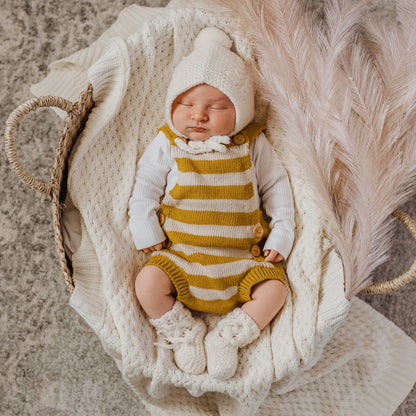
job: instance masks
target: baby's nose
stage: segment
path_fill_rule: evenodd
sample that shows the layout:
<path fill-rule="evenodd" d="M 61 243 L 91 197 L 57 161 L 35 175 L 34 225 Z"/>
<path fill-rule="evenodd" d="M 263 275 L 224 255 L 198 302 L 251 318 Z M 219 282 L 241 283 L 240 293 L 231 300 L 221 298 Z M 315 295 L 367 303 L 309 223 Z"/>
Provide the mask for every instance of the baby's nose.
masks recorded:
<path fill-rule="evenodd" d="M 204 108 L 200 107 L 196 107 L 193 110 L 192 117 L 194 120 L 203 121 L 201 120 L 206 120 L 208 116 Z"/>

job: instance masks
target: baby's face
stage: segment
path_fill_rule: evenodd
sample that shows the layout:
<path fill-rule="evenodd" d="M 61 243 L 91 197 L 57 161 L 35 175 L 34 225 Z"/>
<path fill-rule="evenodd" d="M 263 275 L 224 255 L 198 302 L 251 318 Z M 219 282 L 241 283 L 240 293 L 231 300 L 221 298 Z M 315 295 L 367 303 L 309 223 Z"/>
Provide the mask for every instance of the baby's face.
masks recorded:
<path fill-rule="evenodd" d="M 215 135 L 223 135 L 227 136 L 234 130 L 236 115 L 234 106 L 229 98 L 217 89 L 206 84 L 200 84 L 186 91 L 178 96 L 174 101 L 172 105 L 172 122 L 174 126 L 183 136 L 193 140 L 198 140 L 203 141 Z"/>

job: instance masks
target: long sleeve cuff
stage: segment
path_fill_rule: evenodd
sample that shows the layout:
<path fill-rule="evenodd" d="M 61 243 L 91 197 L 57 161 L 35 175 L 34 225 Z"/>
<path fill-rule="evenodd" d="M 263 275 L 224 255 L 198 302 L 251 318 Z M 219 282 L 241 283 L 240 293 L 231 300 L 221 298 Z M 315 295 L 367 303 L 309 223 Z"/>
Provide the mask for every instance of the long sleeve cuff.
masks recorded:
<path fill-rule="evenodd" d="M 291 252 L 294 240 L 294 231 L 291 229 L 285 229 L 284 230 L 282 226 L 279 230 L 276 229 L 271 232 L 266 241 L 264 246 L 264 250 L 272 249 L 278 251 L 284 258 L 286 260 Z"/>
<path fill-rule="evenodd" d="M 138 251 L 145 248 L 151 247 L 165 240 L 166 236 L 160 226 L 156 215 L 154 215 L 150 218 L 145 218 L 141 221 L 134 220 L 130 218 L 129 224 L 135 246 Z"/>

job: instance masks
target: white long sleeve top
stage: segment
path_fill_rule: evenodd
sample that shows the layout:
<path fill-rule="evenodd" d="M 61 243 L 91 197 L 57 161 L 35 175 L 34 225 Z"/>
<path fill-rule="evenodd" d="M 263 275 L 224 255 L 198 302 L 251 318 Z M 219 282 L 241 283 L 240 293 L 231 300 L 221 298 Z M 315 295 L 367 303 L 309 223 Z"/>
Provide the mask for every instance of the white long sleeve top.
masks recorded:
<path fill-rule="evenodd" d="M 164 241 L 166 237 L 160 224 L 157 215 L 163 196 L 169 192 L 176 184 L 177 172 L 176 162 L 171 155 L 170 146 L 172 145 L 161 130 L 144 152 L 137 165 L 133 190 L 129 203 L 129 224 L 135 245 L 138 250 L 150 247 Z M 250 155 L 255 171 L 254 189 L 257 189 L 259 201 L 267 215 L 271 218 L 269 225 L 271 230 L 264 245 L 264 250 L 273 249 L 277 251 L 286 259 L 292 249 L 294 238 L 294 206 L 292 193 L 287 173 L 271 145 L 263 133 L 260 133 L 250 148 Z"/>

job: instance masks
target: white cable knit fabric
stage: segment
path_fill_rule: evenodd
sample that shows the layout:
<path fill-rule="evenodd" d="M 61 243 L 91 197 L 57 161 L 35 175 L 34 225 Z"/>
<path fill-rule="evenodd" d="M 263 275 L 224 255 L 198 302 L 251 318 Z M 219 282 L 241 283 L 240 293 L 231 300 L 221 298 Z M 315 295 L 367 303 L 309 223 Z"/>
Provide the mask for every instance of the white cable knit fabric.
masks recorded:
<path fill-rule="evenodd" d="M 256 340 L 240 351 L 236 377 L 223 381 L 214 380 L 207 374 L 191 375 L 181 372 L 174 364 L 171 351 L 161 347 L 155 352 L 156 334 L 134 297 L 134 279 L 147 257 L 136 252 L 129 230 L 127 212 L 137 161 L 159 126 L 163 125 L 165 93 L 174 67 L 192 48 L 192 39 L 205 26 L 217 26 L 230 35 L 239 54 L 249 65 L 253 63 L 252 52 L 244 34 L 235 32 L 232 22 L 207 12 L 173 7 L 164 10 L 142 24 L 135 35 L 110 39 L 101 57 L 88 71 L 88 78 L 93 84 L 95 106 L 71 158 L 68 186 L 74 204 L 80 212 L 81 244 L 72 257 L 76 287 L 70 303 L 96 332 L 106 350 L 115 360 L 124 378 L 141 399 L 152 415 L 323 415 L 390 415 L 408 392 L 416 379 L 412 367 L 416 359 L 415 343 L 392 324 L 356 298 L 350 303 L 344 299 L 342 263 L 325 235 L 325 219 L 313 201 L 311 188 L 286 166 L 292 185 L 296 209 L 296 241 L 287 263 L 290 289 L 286 304 L 279 316 Z M 265 106 L 259 101 L 257 119 L 267 125 L 267 136 L 285 163 L 285 141 L 272 119 L 265 119 Z M 200 314 L 210 329 L 214 328 L 220 316 Z M 44 86 L 51 80 L 59 80 L 59 73 L 54 72 Z"/>

